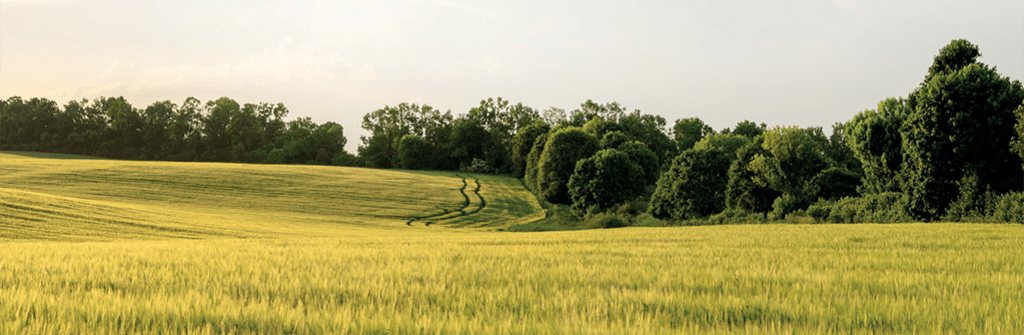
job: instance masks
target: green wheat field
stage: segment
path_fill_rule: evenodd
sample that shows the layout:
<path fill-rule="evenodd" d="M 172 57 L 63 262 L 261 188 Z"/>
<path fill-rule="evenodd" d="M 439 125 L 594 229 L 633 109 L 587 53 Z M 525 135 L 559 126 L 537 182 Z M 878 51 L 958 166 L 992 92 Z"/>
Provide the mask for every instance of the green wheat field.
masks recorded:
<path fill-rule="evenodd" d="M 619 229 L 532 233 L 501 232 L 503 228 L 544 218 L 545 212 L 518 180 L 506 177 L 441 172 L 430 174 L 340 167 L 115 161 L 76 156 L 0 152 L 0 334 L 506 334 L 857 333 L 1024 334 L 1024 227 L 1017 225 L 968 224 L 756 225 Z"/>

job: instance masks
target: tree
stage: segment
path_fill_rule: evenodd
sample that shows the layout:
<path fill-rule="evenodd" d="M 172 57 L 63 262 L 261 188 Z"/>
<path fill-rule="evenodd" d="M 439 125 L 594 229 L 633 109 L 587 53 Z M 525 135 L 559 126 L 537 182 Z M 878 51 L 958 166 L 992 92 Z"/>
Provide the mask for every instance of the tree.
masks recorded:
<path fill-rule="evenodd" d="M 535 141 L 538 137 L 550 131 L 550 125 L 538 120 L 526 126 L 519 129 L 512 141 L 512 150 L 511 154 L 512 170 L 513 175 L 518 178 L 524 178 L 526 170 L 527 159 Z"/>
<path fill-rule="evenodd" d="M 659 165 L 668 165 L 674 157 L 678 156 L 678 151 L 676 146 L 666 133 L 666 121 L 662 116 L 647 114 L 643 114 L 638 110 L 635 111 L 619 119 L 619 124 L 623 132 L 635 140 L 642 142 L 653 152 L 657 155 L 658 159 Z"/>
<path fill-rule="evenodd" d="M 659 177 L 660 166 L 658 158 L 644 143 L 637 141 L 621 143 L 616 149 L 625 154 L 640 168 L 643 173 L 639 181 L 643 186 L 652 185 L 656 183 Z"/>
<path fill-rule="evenodd" d="M 612 102 L 604 104 L 596 103 L 589 99 L 585 102 L 580 104 L 580 108 L 572 111 L 569 116 L 566 123 L 571 126 L 577 127 L 581 127 L 591 120 L 596 117 L 612 122 L 617 122 L 621 117 L 625 115 L 625 108 L 616 102 Z"/>
<path fill-rule="evenodd" d="M 987 189 L 998 194 L 1021 189 L 1020 159 L 1010 151 L 1009 143 L 1014 134 L 1015 117 L 1013 112 L 1024 98 L 1024 90 L 1019 82 L 1001 76 L 992 68 L 975 60 L 981 54 L 974 45 L 964 40 L 955 40 L 941 50 L 930 69 L 925 81 L 910 97 L 913 112 L 906 118 L 902 133 L 911 213 L 920 219 L 929 220 L 942 216 L 947 206 L 956 199 L 959 193 L 958 183 L 966 176 L 976 177 L 978 189 Z"/>
<path fill-rule="evenodd" d="M 460 118 L 453 122 L 451 137 L 448 144 L 448 149 L 451 153 L 455 165 L 459 167 L 466 167 L 472 164 L 473 159 L 488 159 L 488 153 L 498 149 L 496 147 L 490 132 L 485 129 L 477 119 L 465 118 Z M 495 166 L 495 162 L 491 161 L 487 161 L 488 165 Z"/>
<path fill-rule="evenodd" d="M 858 189 L 864 194 L 875 194 L 887 192 L 903 192 L 902 180 L 903 158 L 902 137 L 900 130 L 906 117 L 912 112 L 905 99 L 889 98 L 879 102 L 877 110 L 867 110 L 857 114 L 845 127 L 847 143 L 853 155 L 860 163 L 864 174 L 862 186 Z"/>
<path fill-rule="evenodd" d="M 364 115 L 361 127 L 370 132 L 370 136 L 361 136 L 362 144 L 359 149 L 360 156 L 367 158 L 367 163 L 374 167 L 389 168 L 394 165 L 397 155 L 397 147 L 402 135 L 413 134 L 432 139 L 432 135 L 436 135 L 436 128 L 451 121 L 451 113 L 443 114 L 429 106 L 405 103 L 401 103 L 395 106 L 387 106 Z"/>
<path fill-rule="evenodd" d="M 254 163 L 264 161 L 272 148 L 270 143 L 266 143 L 266 137 L 264 125 L 265 121 L 262 120 L 256 105 L 252 104 L 246 104 L 232 116 L 227 128 L 227 133 L 231 140 L 230 160 L 234 162 L 243 162 Z"/>
<path fill-rule="evenodd" d="M 691 118 L 677 119 L 673 128 L 676 143 L 679 151 L 681 152 L 690 149 L 698 142 L 705 137 L 714 133 L 713 129 L 698 118 L 695 117 Z"/>
<path fill-rule="evenodd" d="M 568 122 L 568 119 L 566 115 L 566 111 L 562 108 L 550 107 L 550 108 L 543 110 L 541 114 L 541 119 L 546 123 L 553 127 Z"/>
<path fill-rule="evenodd" d="M 778 127 L 765 132 L 762 146 L 767 154 L 756 155 L 749 164 L 748 168 L 753 172 L 753 180 L 761 186 L 765 186 L 782 193 L 782 197 L 777 198 L 773 206 L 776 217 L 781 218 L 793 211 L 806 208 L 813 199 L 808 189 L 810 181 L 820 172 L 829 166 L 823 152 L 823 143 L 827 141 L 820 133 L 820 128 L 816 129 L 812 128 L 804 129 L 796 127 Z"/>
<path fill-rule="evenodd" d="M 567 204 L 571 202 L 568 192 L 568 182 L 575 168 L 576 162 L 583 158 L 590 157 L 601 148 L 596 137 L 577 127 L 570 127 L 554 131 L 549 136 L 539 160 L 537 181 L 538 187 L 538 195 L 541 200 L 554 203 Z"/>
<path fill-rule="evenodd" d="M 630 136 L 620 131 L 613 131 L 605 133 L 601 138 L 600 142 L 601 148 L 609 149 L 613 149 L 617 148 L 621 145 L 632 140 Z"/>
<path fill-rule="evenodd" d="M 725 133 L 730 133 L 734 135 L 743 136 L 752 139 L 763 134 L 767 127 L 766 123 L 757 124 L 748 120 L 745 120 L 738 123 L 731 132 L 727 129 L 722 132 Z"/>
<path fill-rule="evenodd" d="M 763 148 L 764 137 L 758 136 L 752 142 L 737 150 L 735 159 L 730 166 L 728 172 L 728 182 L 726 190 L 726 208 L 741 210 L 753 213 L 763 213 L 767 218 L 767 213 L 771 211 L 774 202 L 782 193 L 755 181 L 755 173 L 750 167 L 750 163 L 758 156 L 768 156 L 772 154 Z"/>
<path fill-rule="evenodd" d="M 202 115 L 202 106 L 200 101 L 193 97 L 188 97 L 178 109 L 173 121 L 168 127 L 168 133 L 170 146 L 168 159 L 172 160 L 189 161 L 193 161 L 199 158 L 203 143 L 203 136 L 202 131 L 205 121 Z"/>
<path fill-rule="evenodd" d="M 657 218 L 687 219 L 706 216 L 720 212 L 724 209 L 726 188 L 728 181 L 727 174 L 731 160 L 726 153 L 720 149 L 715 148 L 710 150 L 702 149 L 694 149 L 686 150 L 675 159 L 670 169 L 661 176 L 657 183 L 657 187 L 650 201 L 649 212 Z"/>
<path fill-rule="evenodd" d="M 592 156 L 578 161 L 568 183 L 568 192 L 572 200 L 571 208 L 574 214 L 579 217 L 583 217 L 592 209 L 602 211 L 623 202 L 635 199 L 642 195 L 645 186 L 643 182 L 644 172 L 626 153 L 613 149 L 606 149 L 598 152 Z"/>
<path fill-rule="evenodd" d="M 162 159 L 170 154 L 170 136 L 169 129 L 174 119 L 177 112 L 177 106 L 173 103 L 169 101 L 154 102 L 143 111 L 143 128 L 142 133 L 145 147 L 144 151 L 145 155 L 153 159 Z"/>
<path fill-rule="evenodd" d="M 344 148 L 347 143 L 347 139 L 344 134 L 343 127 L 335 122 L 327 122 L 315 127 L 315 129 L 310 135 L 308 140 L 310 143 L 309 147 L 312 148 L 312 153 L 313 160 L 316 164 L 325 165 L 329 165 L 338 158 L 339 155 L 347 155 Z"/>
<path fill-rule="evenodd" d="M 752 138 L 733 134 L 712 134 L 702 139 L 693 146 L 693 149 L 701 150 L 720 149 L 728 155 L 731 160 L 736 158 L 736 151 L 750 143 Z"/>
<path fill-rule="evenodd" d="M 105 109 L 110 125 L 108 129 L 109 133 L 105 141 L 101 146 L 101 151 L 104 156 L 109 156 L 117 158 L 138 159 L 142 153 L 143 147 L 143 132 L 144 122 L 140 111 L 134 108 L 122 97 L 116 98 L 108 98 L 104 104 Z"/>
<path fill-rule="evenodd" d="M 1015 126 L 1016 136 L 1015 136 L 1011 145 L 1012 150 L 1019 155 L 1023 163 L 1024 161 L 1024 101 L 1015 111 L 1015 114 L 1017 118 L 1017 122 Z M 1024 163 L 1022 164 L 1022 169 L 1024 169 Z"/>
<path fill-rule="evenodd" d="M 526 165 L 524 175 L 524 183 L 527 188 L 539 194 L 538 181 L 539 162 L 550 132 L 539 135 L 535 140 L 526 160 Z"/>
<path fill-rule="evenodd" d="M 232 137 L 228 130 L 232 117 L 238 114 L 240 107 L 236 101 L 226 97 L 223 97 L 217 100 L 207 102 L 205 107 L 206 113 L 206 118 L 204 119 L 203 130 L 206 150 L 204 154 L 204 160 L 209 161 L 228 161 L 231 150 L 231 145 Z"/>
<path fill-rule="evenodd" d="M 432 169 L 434 160 L 433 149 L 428 142 L 418 135 L 408 134 L 401 138 L 398 149 L 398 166 L 404 169 L 423 170 Z"/>

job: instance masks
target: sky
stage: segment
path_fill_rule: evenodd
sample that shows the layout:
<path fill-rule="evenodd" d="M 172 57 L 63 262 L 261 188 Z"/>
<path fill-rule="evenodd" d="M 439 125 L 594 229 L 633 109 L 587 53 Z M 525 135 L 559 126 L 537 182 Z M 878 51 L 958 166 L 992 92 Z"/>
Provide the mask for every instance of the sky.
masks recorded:
<path fill-rule="evenodd" d="M 829 129 L 888 97 L 905 96 L 921 83 L 934 56 L 953 39 L 964 38 L 981 47 L 981 60 L 1012 80 L 1024 80 L 1024 1 L 990 1 L 745 0 L 643 1 L 471 1 L 443 0 L 345 1 L 247 1 L 0 0 L 0 100 L 13 96 L 49 98 L 62 105 L 69 101 L 122 95 L 138 109 L 164 99 L 179 104 L 189 96 L 205 101 L 227 96 L 241 103 L 283 103 L 290 111 L 288 119 L 307 116 L 319 123 L 333 121 L 342 125 L 349 140 L 347 150 L 354 153 L 365 131 L 360 128 L 362 116 L 379 108 L 404 102 L 424 104 L 460 115 L 489 97 L 498 97 L 542 110 L 555 106 L 571 111 L 588 99 L 601 103 L 616 101 L 629 109 L 663 116 L 671 124 L 679 118 L 698 117 L 717 130 L 748 120 L 774 125 L 819 126 Z"/>

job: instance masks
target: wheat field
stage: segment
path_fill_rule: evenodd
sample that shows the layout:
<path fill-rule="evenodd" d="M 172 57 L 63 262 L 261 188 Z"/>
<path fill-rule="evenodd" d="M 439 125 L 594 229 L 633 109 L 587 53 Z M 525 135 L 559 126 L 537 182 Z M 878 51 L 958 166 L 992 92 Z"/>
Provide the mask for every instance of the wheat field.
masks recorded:
<path fill-rule="evenodd" d="M 328 167 L 110 161 L 18 153 L 0 154 L 0 334 L 521 334 L 834 333 L 1024 333 L 1024 231 L 1020 225 L 928 224 L 875 225 L 759 225 L 621 229 L 534 233 L 499 233 L 501 226 L 545 215 L 516 180 L 484 175 L 406 172 Z"/>

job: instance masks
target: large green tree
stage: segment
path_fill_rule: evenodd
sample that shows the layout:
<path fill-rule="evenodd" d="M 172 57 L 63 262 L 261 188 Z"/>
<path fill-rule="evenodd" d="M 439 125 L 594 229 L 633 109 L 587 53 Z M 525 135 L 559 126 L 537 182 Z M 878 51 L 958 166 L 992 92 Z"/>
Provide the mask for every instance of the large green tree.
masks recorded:
<path fill-rule="evenodd" d="M 409 134 L 401 138 L 398 148 L 398 167 L 405 169 L 422 170 L 433 169 L 435 160 L 434 151 L 431 145 L 421 137 L 417 135 Z"/>
<path fill-rule="evenodd" d="M 527 159 L 535 141 L 540 136 L 550 131 L 550 125 L 539 120 L 519 129 L 513 138 L 511 155 L 512 169 L 513 175 L 518 178 L 524 178 L 527 164 Z"/>
<path fill-rule="evenodd" d="M 824 151 L 823 144 L 828 141 L 820 133 L 820 129 L 792 127 L 776 127 L 765 132 L 762 146 L 767 153 L 756 155 L 747 166 L 753 173 L 753 180 L 758 184 L 780 192 L 782 196 L 776 199 L 773 207 L 776 217 L 781 218 L 793 211 L 806 208 L 814 199 L 810 189 L 813 178 L 820 172 L 829 167 Z"/>
<path fill-rule="evenodd" d="M 673 128 L 675 140 L 679 151 L 681 152 L 690 149 L 698 142 L 705 137 L 714 133 L 714 130 L 708 125 L 698 118 L 694 117 L 690 118 L 677 119 Z"/>
<path fill-rule="evenodd" d="M 732 209 L 755 213 L 761 213 L 765 215 L 772 211 L 772 206 L 774 202 L 782 193 L 766 185 L 755 182 L 756 174 L 750 167 L 750 163 L 757 157 L 768 156 L 772 154 L 763 148 L 764 137 L 758 135 L 752 142 L 737 150 L 735 159 L 730 166 L 728 172 L 728 183 L 726 189 L 726 207 Z"/>
<path fill-rule="evenodd" d="M 906 118 L 902 133 L 911 214 L 928 221 L 944 214 L 947 206 L 956 199 L 959 193 L 958 183 L 966 177 L 977 178 L 978 189 L 1002 193 L 1012 190 L 1019 190 L 1021 185 L 1021 158 L 1011 152 L 1009 144 L 1014 135 L 1015 111 L 1024 97 L 1024 91 L 1020 82 L 1001 76 L 992 68 L 975 60 L 981 55 L 976 46 L 964 40 L 955 40 L 941 50 L 931 67 L 925 81 L 910 97 L 910 104 L 913 110 Z"/>
<path fill-rule="evenodd" d="M 571 200 L 568 193 L 568 182 L 574 171 L 577 161 L 591 156 L 601 148 L 595 136 L 577 127 L 570 127 L 552 131 L 548 137 L 538 163 L 537 190 L 540 200 L 562 204 L 570 204 Z"/>
<path fill-rule="evenodd" d="M 615 149 L 606 149 L 598 152 L 592 156 L 578 161 L 568 183 L 568 192 L 572 201 L 571 207 L 574 214 L 579 217 L 583 217 L 592 210 L 603 211 L 615 205 L 639 198 L 643 193 L 645 172 L 631 158 L 628 154 Z"/>
<path fill-rule="evenodd" d="M 524 176 L 523 180 L 526 187 L 532 191 L 539 194 L 538 181 L 539 166 L 540 158 L 546 145 L 549 133 L 545 133 L 538 136 L 535 140 L 526 160 Z"/>
<path fill-rule="evenodd" d="M 724 210 L 726 188 L 728 181 L 727 174 L 730 162 L 729 154 L 720 149 L 714 148 L 709 150 L 705 149 L 692 149 L 684 151 L 674 160 L 670 169 L 661 176 L 657 183 L 657 187 L 649 202 L 649 210 L 652 215 L 660 218 L 685 219 L 707 216 Z"/>
<path fill-rule="evenodd" d="M 906 100 L 897 98 L 889 98 L 880 102 L 876 110 L 867 110 L 857 114 L 847 125 L 847 143 L 856 158 L 860 161 L 864 176 L 860 192 L 864 194 L 874 194 L 888 192 L 903 192 L 902 178 L 903 158 L 902 136 L 900 132 L 905 119 L 912 112 Z"/>

